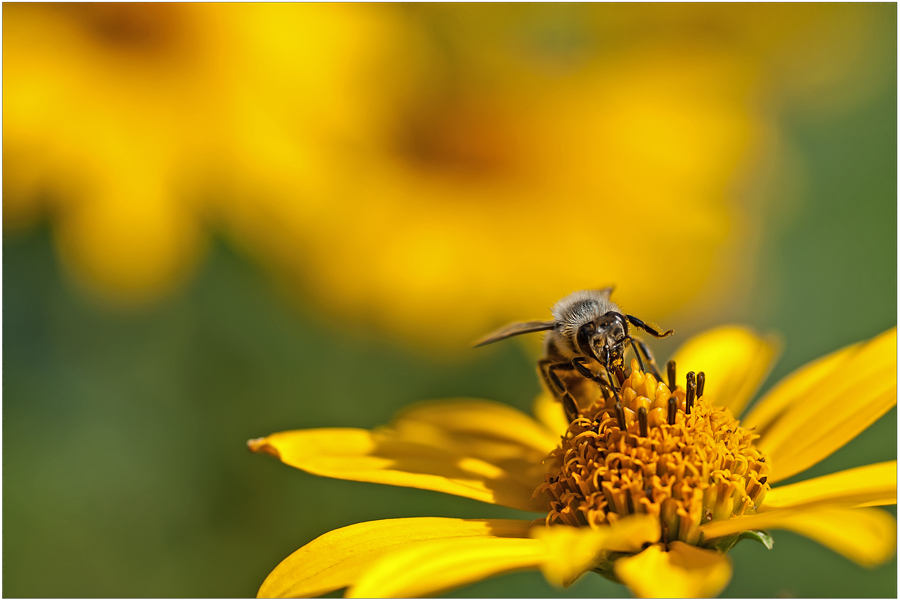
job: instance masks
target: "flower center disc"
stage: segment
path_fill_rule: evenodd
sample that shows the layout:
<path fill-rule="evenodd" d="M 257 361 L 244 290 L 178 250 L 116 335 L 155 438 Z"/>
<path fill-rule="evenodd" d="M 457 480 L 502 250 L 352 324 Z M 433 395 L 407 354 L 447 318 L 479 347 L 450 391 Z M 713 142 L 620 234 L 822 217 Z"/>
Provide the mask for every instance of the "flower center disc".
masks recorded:
<path fill-rule="evenodd" d="M 694 398 L 696 388 L 689 373 L 687 389 L 678 386 L 673 390 L 650 374 L 641 372 L 635 359 L 631 361 L 631 373 L 618 391 L 619 403 L 613 398 L 599 400 L 572 421 L 559 446 L 545 459 L 548 469 L 545 482 L 535 490 L 535 495 L 548 494 L 552 505 L 545 522 L 598 528 L 634 513 L 652 514 L 660 517 L 663 542 L 682 541 L 696 546 L 700 541 L 699 526 L 710 521 L 755 512 L 770 486 L 766 483 L 770 468 L 765 457 L 752 443 L 757 437 L 741 426 L 727 409 L 710 405 L 702 396 Z"/>

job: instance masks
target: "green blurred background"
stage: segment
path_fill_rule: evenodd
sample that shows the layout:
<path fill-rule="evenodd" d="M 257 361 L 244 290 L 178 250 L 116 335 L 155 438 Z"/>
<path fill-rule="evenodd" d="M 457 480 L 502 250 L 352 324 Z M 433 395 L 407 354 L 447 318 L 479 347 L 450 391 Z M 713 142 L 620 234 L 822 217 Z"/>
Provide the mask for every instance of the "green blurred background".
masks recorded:
<path fill-rule="evenodd" d="M 417 400 L 470 396 L 498 400 L 527 411 L 540 388 L 534 373 L 534 346 L 512 342 L 473 352 L 457 339 L 436 350 L 418 339 L 458 319 L 446 312 L 470 302 L 453 294 L 454 280 L 444 284 L 453 302 L 411 322 L 423 335 L 402 335 L 385 320 L 362 312 L 350 318 L 323 308 L 313 284 L 276 261 L 261 259 L 258 247 L 209 219 L 208 241 L 192 272 L 149 301 L 126 303 L 105 299 L 74 264 L 60 235 L 62 192 L 49 186 L 33 193 L 45 209 L 23 224 L 4 210 L 3 271 L 3 595 L 9 597 L 251 597 L 270 570 L 295 549 L 329 530 L 365 520 L 409 516 L 520 517 L 515 511 L 431 492 L 317 478 L 247 451 L 245 440 L 287 429 L 328 426 L 371 427 L 387 422 L 398 409 Z M 690 298 L 639 315 L 676 329 L 676 337 L 652 345 L 663 358 L 691 334 L 723 322 L 741 322 L 782 335 L 785 351 L 763 389 L 806 362 L 843 345 L 873 336 L 897 323 L 896 4 L 858 8 L 868 46 L 845 71 L 866 82 L 841 80 L 812 94 L 834 95 L 841 85 L 859 85 L 862 91 L 838 106 L 773 92 L 752 97 L 773 104 L 764 111 L 786 152 L 759 156 L 748 183 L 720 201 L 744 207 L 732 225 L 754 231 L 739 265 L 740 296 L 720 292 L 704 311 L 690 309 Z M 473 44 L 471 37 L 531 40 L 547 55 L 587 46 L 594 55 L 622 53 L 666 28 L 704 36 L 735 54 L 733 36 L 741 17 L 697 9 L 687 18 L 674 9 L 646 8 L 622 21 L 622 40 L 602 29 L 581 29 L 582 13 L 601 9 L 506 8 L 499 14 L 459 16 L 451 9 L 403 8 L 414 33 L 447 46 Z M 778 530 L 773 551 L 745 541 L 732 552 L 735 576 L 723 595 L 730 597 L 896 597 L 897 559 L 873 570 L 864 569 L 807 539 Z M 451 593 L 452 597 L 604 597 L 625 595 L 625 588 L 588 575 L 567 590 L 553 589 L 536 572 L 498 577 Z M 802 477 L 897 457 L 896 408 L 860 437 Z M 641 246 L 640 232 L 626 232 L 623 241 L 578 260 L 629 263 L 631 248 Z M 563 261 L 566 240 L 584 228 L 536 230 L 531 242 Z M 831 31 L 802 20 L 795 37 L 782 31 L 794 49 Z M 691 264 L 669 264 L 661 254 L 645 269 L 662 278 L 679 277 Z M 6 157 L 24 155 L 4 133 L 4 197 L 11 171 L 25 168 Z M 549 307 L 559 297 L 557 280 L 541 297 L 543 269 L 533 270 L 538 305 Z M 4 65 L 7 69 L 9 13 L 4 5 Z M 579 288 L 607 283 L 595 269 Z M 754 70 L 757 79 L 776 61 L 761 62 Z M 505 316 L 544 319 L 546 312 Z M 570 208 L 567 219 L 580 220 L 578 208 Z M 13 117 L 4 111 L 5 130 Z"/>

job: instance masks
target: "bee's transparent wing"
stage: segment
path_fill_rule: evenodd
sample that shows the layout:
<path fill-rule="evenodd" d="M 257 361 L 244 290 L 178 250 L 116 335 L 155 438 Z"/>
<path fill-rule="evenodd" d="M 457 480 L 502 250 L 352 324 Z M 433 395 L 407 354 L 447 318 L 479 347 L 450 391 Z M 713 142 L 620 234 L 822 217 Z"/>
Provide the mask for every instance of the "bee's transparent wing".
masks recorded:
<path fill-rule="evenodd" d="M 516 335 L 553 329 L 555 325 L 555 321 L 530 321 L 526 322 L 519 322 L 510 324 L 497 330 L 475 342 L 474 347 L 478 347 L 499 341 Z"/>

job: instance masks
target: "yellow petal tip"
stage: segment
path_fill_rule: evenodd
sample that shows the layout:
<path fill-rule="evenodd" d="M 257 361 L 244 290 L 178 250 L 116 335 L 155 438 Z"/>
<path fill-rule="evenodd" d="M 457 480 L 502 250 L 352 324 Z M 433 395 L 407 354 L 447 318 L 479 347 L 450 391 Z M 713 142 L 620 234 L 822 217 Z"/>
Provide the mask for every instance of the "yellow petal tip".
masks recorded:
<path fill-rule="evenodd" d="M 247 446 L 250 451 L 257 453 L 269 454 L 280 460 L 281 456 L 279 452 L 275 447 L 268 443 L 267 438 L 255 438 L 247 441 Z"/>

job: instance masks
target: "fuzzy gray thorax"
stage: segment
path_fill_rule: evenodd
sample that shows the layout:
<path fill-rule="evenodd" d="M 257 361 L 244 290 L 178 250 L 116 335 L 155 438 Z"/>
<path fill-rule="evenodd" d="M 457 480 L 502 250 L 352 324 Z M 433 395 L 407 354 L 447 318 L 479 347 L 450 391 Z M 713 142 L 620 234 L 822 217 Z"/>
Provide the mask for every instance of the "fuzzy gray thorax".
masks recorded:
<path fill-rule="evenodd" d="M 555 347 L 568 360 L 584 353 L 578 347 L 576 340 L 579 329 L 589 323 L 594 322 L 610 311 L 619 312 L 618 306 L 609 299 L 612 289 L 608 288 L 600 290 L 584 290 L 575 292 L 562 299 L 551 309 L 556 325 L 552 334 L 547 336 L 547 344 Z"/>
<path fill-rule="evenodd" d="M 618 306 L 609 299 L 612 289 L 602 290 L 584 290 L 573 293 L 559 301 L 552 309 L 552 313 L 557 324 L 557 331 L 567 339 L 574 340 L 579 328 L 585 324 L 597 319 L 610 311 L 619 312 Z"/>

